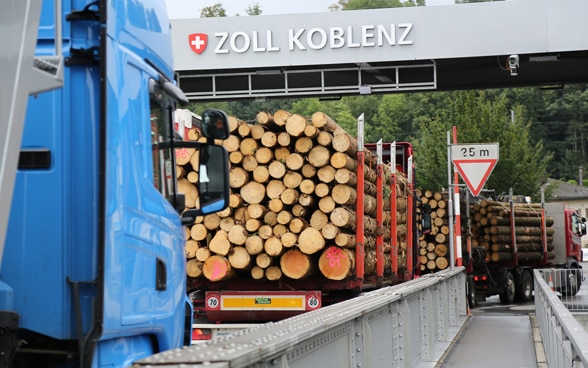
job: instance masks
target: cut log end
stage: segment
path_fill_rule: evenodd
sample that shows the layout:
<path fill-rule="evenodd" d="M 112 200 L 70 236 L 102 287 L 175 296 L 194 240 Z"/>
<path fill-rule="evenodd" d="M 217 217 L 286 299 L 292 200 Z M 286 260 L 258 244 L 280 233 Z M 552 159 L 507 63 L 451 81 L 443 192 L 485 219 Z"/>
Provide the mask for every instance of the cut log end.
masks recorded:
<path fill-rule="evenodd" d="M 231 266 L 227 258 L 222 256 L 214 255 L 207 259 L 204 263 L 203 268 L 203 273 L 206 278 L 211 281 L 220 281 L 229 278 L 231 274 Z"/>
<path fill-rule="evenodd" d="M 319 271 L 327 278 L 333 280 L 342 280 L 353 275 L 353 271 L 355 268 L 355 258 L 353 253 L 347 249 L 334 246 L 330 246 L 321 255 L 319 259 Z"/>
<path fill-rule="evenodd" d="M 308 255 L 303 253 L 299 250 L 295 248 L 292 248 L 282 255 L 280 259 L 280 268 L 284 275 L 292 279 L 302 279 L 311 274 L 312 269 L 311 265 L 311 261 Z"/>

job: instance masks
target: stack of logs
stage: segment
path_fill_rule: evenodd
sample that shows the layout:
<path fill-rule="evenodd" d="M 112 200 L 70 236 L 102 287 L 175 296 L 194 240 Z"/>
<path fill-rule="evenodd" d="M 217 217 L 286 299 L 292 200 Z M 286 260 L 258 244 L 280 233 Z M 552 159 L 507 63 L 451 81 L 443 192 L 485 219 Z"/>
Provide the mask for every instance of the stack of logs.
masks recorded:
<path fill-rule="evenodd" d="M 259 280 L 302 279 L 314 276 L 340 281 L 355 274 L 356 217 L 355 212 L 356 197 L 357 141 L 328 116 L 321 112 L 314 113 L 310 119 L 279 109 L 273 113 L 259 112 L 254 123 L 249 123 L 230 116 L 230 137 L 222 142 L 229 153 L 231 194 L 229 208 L 221 212 L 205 216 L 186 231 L 187 274 L 191 280 L 206 279 L 214 282 L 238 277 Z M 365 151 L 365 182 L 364 222 L 365 230 L 365 275 L 374 274 L 376 266 L 375 251 L 375 234 L 383 234 L 386 269 L 390 271 L 390 198 L 384 200 L 384 227 L 376 227 L 376 183 L 375 159 L 371 152 Z M 398 269 L 406 268 L 406 202 L 407 192 L 406 177 L 397 172 L 398 212 Z M 194 159 L 186 158 L 186 164 L 179 168 L 180 191 L 192 192 L 190 176 L 196 177 Z M 390 173 L 385 171 L 384 178 L 388 181 Z"/>
<path fill-rule="evenodd" d="M 430 273 L 445 269 L 449 266 L 449 218 L 447 208 L 448 201 L 447 193 L 435 192 L 428 190 L 424 190 L 416 189 L 416 197 L 420 199 L 417 203 L 417 213 L 421 214 L 426 211 L 430 212 L 431 224 L 430 232 L 423 233 L 420 220 L 416 223 L 419 230 L 419 245 L 418 254 L 421 273 Z"/>
<path fill-rule="evenodd" d="M 472 216 L 472 247 L 479 246 L 486 250 L 486 262 L 507 262 L 514 261 L 514 253 L 510 220 L 511 209 L 509 203 L 484 199 L 471 206 Z M 515 238 L 517 249 L 517 260 L 519 264 L 523 265 L 540 261 L 543 257 L 541 217 L 541 204 L 521 203 L 514 203 Z M 546 217 L 547 246 L 548 258 L 552 259 L 555 255 L 553 251 L 553 218 Z"/>

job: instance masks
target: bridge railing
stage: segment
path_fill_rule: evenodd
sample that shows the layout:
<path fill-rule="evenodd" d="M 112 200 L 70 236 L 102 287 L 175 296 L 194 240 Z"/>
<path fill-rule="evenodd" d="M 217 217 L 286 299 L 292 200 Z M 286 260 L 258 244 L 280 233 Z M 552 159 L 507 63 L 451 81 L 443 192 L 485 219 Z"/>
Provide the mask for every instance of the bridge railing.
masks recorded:
<path fill-rule="evenodd" d="M 578 270 L 554 269 L 534 270 L 535 309 L 540 332 L 547 360 L 548 366 L 560 368 L 573 367 L 588 367 L 588 333 L 576 319 L 560 298 L 562 292 L 567 295 L 567 288 L 580 287 L 571 285 L 569 279 L 577 276 Z M 577 304 L 573 303 L 569 305 L 575 308 Z"/>
<path fill-rule="evenodd" d="M 379 289 L 349 300 L 277 322 L 264 324 L 183 349 L 161 353 L 136 363 L 134 367 L 154 366 L 160 367 L 175 367 L 185 362 L 191 366 L 238 367 L 354 367 L 430 367 L 440 360 L 467 320 L 467 313 L 464 269 L 460 267 L 453 270 L 447 270 L 428 275 L 391 287 Z"/>

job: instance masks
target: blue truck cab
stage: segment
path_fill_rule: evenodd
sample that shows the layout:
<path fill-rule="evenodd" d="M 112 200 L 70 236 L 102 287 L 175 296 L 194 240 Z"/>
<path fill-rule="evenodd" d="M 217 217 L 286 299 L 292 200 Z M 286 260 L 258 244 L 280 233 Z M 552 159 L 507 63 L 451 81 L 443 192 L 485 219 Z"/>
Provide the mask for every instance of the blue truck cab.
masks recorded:
<path fill-rule="evenodd" d="M 163 0 L 44 1 L 41 8 L 35 55 L 54 54 L 60 38 L 64 63 L 62 88 L 34 94 L 28 98 L 20 152 L 14 153 L 18 159 L 0 274 L 0 328 L 0 367 L 124 367 L 141 358 L 186 344 L 190 341 L 191 307 L 186 295 L 186 286 L 183 225 L 188 224 L 197 216 L 224 209 L 228 203 L 228 160 L 225 148 L 206 142 L 182 142 L 174 132 L 172 115 L 175 107 L 189 102 L 174 82 L 169 20 Z M 217 182 L 201 186 L 199 208 L 186 208 L 183 195 L 176 190 L 175 149 L 188 146 L 197 149 L 202 169 L 222 175 L 211 175 Z M 208 110 L 203 115 L 203 129 L 209 124 L 217 129 L 210 138 L 227 138 L 227 116 L 219 110 Z"/>

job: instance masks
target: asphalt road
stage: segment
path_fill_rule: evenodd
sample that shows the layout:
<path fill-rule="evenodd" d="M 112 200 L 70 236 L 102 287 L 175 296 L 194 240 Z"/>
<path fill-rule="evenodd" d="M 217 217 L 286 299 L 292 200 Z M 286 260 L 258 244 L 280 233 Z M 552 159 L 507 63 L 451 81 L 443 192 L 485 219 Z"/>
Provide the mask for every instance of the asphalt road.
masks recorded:
<path fill-rule="evenodd" d="M 540 366 L 533 341 L 531 321 L 528 315 L 535 312 L 534 301 L 523 303 L 505 305 L 501 304 L 498 296 L 488 298 L 485 302 L 480 302 L 477 307 L 471 310 L 472 315 L 464 332 L 442 364 L 442 368 L 477 368 L 512 367 L 527 368 Z M 588 262 L 583 262 L 583 271 L 585 279 L 579 292 L 573 297 L 562 297 L 563 303 L 583 308 L 588 312 Z"/>
<path fill-rule="evenodd" d="M 501 315 L 527 315 L 535 311 L 534 301 L 505 305 L 501 304 L 498 296 L 489 297 L 485 302 L 479 302 L 477 307 L 471 310 L 472 315 L 490 315 L 494 314 Z M 562 296 L 561 299 L 566 306 L 571 310 L 578 309 L 588 312 L 588 262 L 582 262 L 584 280 L 579 291 L 575 296 L 571 297 Z"/>

